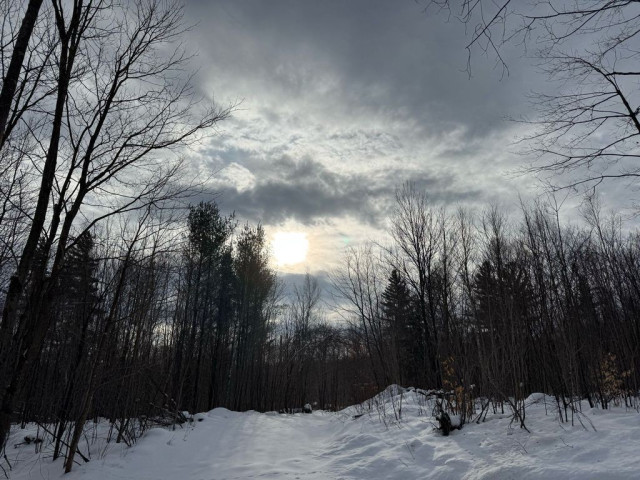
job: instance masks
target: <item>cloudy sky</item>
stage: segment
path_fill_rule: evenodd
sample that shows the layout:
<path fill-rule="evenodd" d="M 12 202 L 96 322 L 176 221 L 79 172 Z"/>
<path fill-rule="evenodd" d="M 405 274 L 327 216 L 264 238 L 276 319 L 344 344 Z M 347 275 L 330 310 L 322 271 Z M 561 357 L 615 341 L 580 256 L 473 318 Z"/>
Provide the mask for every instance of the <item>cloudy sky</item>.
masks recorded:
<path fill-rule="evenodd" d="M 198 50 L 198 83 L 206 95 L 212 95 L 220 104 L 239 103 L 231 119 L 221 124 L 219 133 L 193 154 L 192 161 L 204 174 L 216 173 L 212 190 L 221 193 L 217 200 L 224 211 L 235 211 L 241 219 L 264 224 L 271 238 L 281 232 L 304 234 L 310 243 L 306 261 L 278 267 L 284 273 L 316 272 L 330 269 L 343 247 L 366 239 L 383 240 L 395 188 L 409 179 L 427 192 L 434 204 L 475 206 L 481 208 L 491 202 L 508 206 L 541 192 L 534 179 L 511 174 L 526 161 L 512 141 L 523 133 L 523 126 L 508 119 L 526 116 L 531 109 L 527 95 L 544 87 L 544 78 L 537 74 L 526 54 L 518 48 L 504 52 L 510 69 L 507 77 L 491 57 L 473 56 L 471 79 L 465 69 L 467 60 L 464 24 L 424 10 L 424 6 L 413 0 L 334 0 L 312 1 L 288 0 L 189 0 L 187 8 L 188 21 L 198 22 L 188 41 Z"/>

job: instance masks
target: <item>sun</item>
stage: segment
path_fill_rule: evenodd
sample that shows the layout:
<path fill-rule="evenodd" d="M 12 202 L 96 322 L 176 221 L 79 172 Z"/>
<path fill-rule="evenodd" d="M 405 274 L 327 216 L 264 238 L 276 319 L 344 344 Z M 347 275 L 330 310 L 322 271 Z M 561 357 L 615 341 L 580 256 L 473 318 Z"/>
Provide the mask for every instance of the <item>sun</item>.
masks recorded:
<path fill-rule="evenodd" d="M 297 232 L 278 232 L 274 234 L 272 246 L 274 255 L 276 262 L 279 266 L 290 265 L 294 265 L 303 262 L 306 258 L 309 246 L 309 242 L 305 233 Z"/>

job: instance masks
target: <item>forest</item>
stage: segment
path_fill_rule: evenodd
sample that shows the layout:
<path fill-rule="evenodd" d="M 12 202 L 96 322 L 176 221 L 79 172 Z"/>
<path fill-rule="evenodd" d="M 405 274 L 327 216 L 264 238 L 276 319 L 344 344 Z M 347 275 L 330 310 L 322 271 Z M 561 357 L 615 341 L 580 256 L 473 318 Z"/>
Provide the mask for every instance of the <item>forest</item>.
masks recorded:
<path fill-rule="evenodd" d="M 343 321 L 328 320 L 317 280 L 309 275 L 290 299 L 282 295 L 282 285 L 270 264 L 262 227 L 238 224 L 232 216 L 222 216 L 215 203 L 206 202 L 190 207 L 182 232 L 168 241 L 150 214 L 121 227 L 113 240 L 96 230 L 76 239 L 55 282 L 47 309 L 48 331 L 17 392 L 12 422 L 38 422 L 56 437 L 55 455 L 69 455 L 85 422 L 104 416 L 113 426 L 113 441 L 132 443 L 149 427 L 185 422 L 184 415 L 223 406 L 233 410 L 271 411 L 299 408 L 308 402 L 318 409 L 335 410 L 363 401 L 392 383 L 440 391 L 446 410 L 472 422 L 493 408 L 512 413 L 526 429 L 524 400 L 533 392 L 543 391 L 555 397 L 560 417 L 571 423 L 582 399 L 605 409 L 611 404 L 637 407 L 639 246 L 638 232 L 625 233 L 619 218 L 602 218 L 595 202 L 589 206 L 590 227 L 563 227 L 549 205 L 524 206 L 516 223 L 495 207 L 476 215 L 461 209 L 451 214 L 429 205 L 427 196 L 406 183 L 399 191 L 390 233 L 394 240 L 390 246 L 370 245 L 349 249 L 331 279 L 336 309 Z M 34 265 L 48 262 L 39 248 Z M 18 311 L 28 312 L 32 304 L 24 299 Z M 29 278 L 27 292 L 35 288 Z"/>
<path fill-rule="evenodd" d="M 3 17 L 0 51 L 3 80 L 0 103 L 0 450 L 13 426 L 35 423 L 52 438 L 54 459 L 63 458 L 66 473 L 84 456 L 79 446 L 88 422 L 107 419 L 112 442 L 132 444 L 149 428 L 187 423 L 189 415 L 222 407 L 238 411 L 291 411 L 309 403 L 315 409 L 335 411 L 368 399 L 393 384 L 419 388 L 441 400 L 438 407 L 465 422 L 480 421 L 490 411 L 508 412 L 520 427 L 527 429 L 525 398 L 537 391 L 553 396 L 560 420 L 571 423 L 585 401 L 604 410 L 611 405 L 639 408 L 640 370 L 640 232 L 630 229 L 620 216 L 605 213 L 596 195 L 585 200 L 579 222 L 566 221 L 554 197 L 522 204 L 516 210 L 489 205 L 475 209 L 444 207 L 410 181 L 398 184 L 383 241 L 346 247 L 323 292 L 320 280 L 307 273 L 303 283 L 287 289 L 272 263 L 265 227 L 222 212 L 201 176 L 190 174 L 189 151 L 234 112 L 234 105 L 221 107 L 195 89 L 188 68 L 193 59 L 180 42 L 186 29 L 179 4 L 153 0 L 135 2 L 32 0 L 24 3 L 0 0 Z"/>

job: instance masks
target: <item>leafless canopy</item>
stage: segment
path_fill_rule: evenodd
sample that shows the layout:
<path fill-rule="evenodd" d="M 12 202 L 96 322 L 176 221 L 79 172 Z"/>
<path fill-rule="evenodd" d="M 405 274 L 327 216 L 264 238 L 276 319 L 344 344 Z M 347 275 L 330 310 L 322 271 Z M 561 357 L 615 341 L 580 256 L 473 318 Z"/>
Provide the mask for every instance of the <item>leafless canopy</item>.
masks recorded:
<path fill-rule="evenodd" d="M 530 115 L 523 115 L 524 123 L 534 131 L 526 135 L 527 152 L 538 157 L 527 171 L 541 174 L 553 189 L 582 187 L 591 188 L 608 179 L 626 179 L 633 185 L 640 172 L 637 161 L 638 151 L 640 93 L 638 86 L 640 47 L 638 22 L 640 10 L 637 2 L 626 0 L 549 0 L 529 2 L 514 0 L 491 2 L 480 0 L 434 0 L 428 3 L 444 9 L 468 26 L 469 73 L 474 53 L 480 53 L 496 62 L 508 74 L 508 62 L 503 55 L 507 46 L 519 45 L 532 56 L 550 81 L 548 90 L 532 94 L 534 112 Z"/>

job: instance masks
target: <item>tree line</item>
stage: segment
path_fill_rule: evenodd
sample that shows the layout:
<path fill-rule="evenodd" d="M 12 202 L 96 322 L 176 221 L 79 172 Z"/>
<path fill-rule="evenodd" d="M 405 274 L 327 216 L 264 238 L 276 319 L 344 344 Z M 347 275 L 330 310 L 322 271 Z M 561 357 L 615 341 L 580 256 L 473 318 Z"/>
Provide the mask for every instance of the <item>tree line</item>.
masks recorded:
<path fill-rule="evenodd" d="M 172 207 L 192 193 L 193 181 L 185 176 L 183 148 L 198 140 L 229 114 L 231 108 L 221 108 L 196 93 L 188 71 L 191 57 L 181 43 L 186 27 L 183 22 L 183 6 L 178 2 L 155 0 L 120 2 L 105 0 L 31 0 L 25 1 L 1 0 L 0 63 L 2 74 L 0 97 L 0 277 L 2 316 L 0 327 L 0 448 L 4 447 L 13 420 L 24 406 L 25 391 L 35 388 L 29 381 L 40 368 L 55 369 L 57 365 L 41 365 L 42 359 L 77 336 L 79 343 L 73 345 L 76 363 L 62 376 L 71 382 L 56 409 L 65 411 L 72 395 L 78 395 L 78 374 L 86 377 L 88 385 L 79 398 L 80 419 L 90 415 L 110 339 L 119 318 L 120 299 L 125 298 L 130 263 L 141 240 L 148 242 L 159 210 L 170 218 Z M 91 284 L 77 286 L 77 293 L 64 287 L 68 278 L 91 266 L 79 264 L 100 241 L 108 260 L 98 264 L 111 283 L 109 304 L 104 292 L 90 290 Z M 69 450 L 67 470 L 71 468 L 79 429 L 68 440 Z M 103 325 L 93 330 L 90 319 L 100 304 Z M 120 250 L 111 239 L 116 225 L 120 223 Z M 82 370 L 82 358 L 95 355 L 91 365 Z M 58 323 L 79 327 L 77 335 Z M 87 347 L 89 337 L 97 341 L 94 351 Z M 59 303 L 64 296 L 71 303 L 65 307 Z M 128 224 L 137 224 L 128 237 Z M 99 301 L 91 300 L 100 293 Z"/>
<path fill-rule="evenodd" d="M 83 233 L 69 249 L 64 267 L 52 286 L 52 296 L 46 313 L 50 326 L 35 361 L 28 368 L 24 384 L 18 389 L 12 422 L 36 422 L 49 434 L 54 458 L 65 457 L 65 470 L 70 471 L 77 455 L 83 455 L 79 444 L 88 422 L 104 417 L 112 426 L 109 440 L 131 444 L 150 426 L 161 425 L 169 426 L 187 422 L 190 413 L 224 407 L 235 410 L 290 410 L 312 402 L 316 408 L 338 408 L 363 399 L 356 380 L 367 376 L 364 357 L 356 355 L 350 342 L 359 342 L 343 328 L 327 321 L 319 304 L 320 292 L 317 281 L 309 274 L 288 300 L 282 293 L 283 286 L 271 267 L 264 229 L 260 226 L 239 225 L 233 215 L 223 216 L 214 202 L 202 202 L 189 208 L 184 224 L 175 226 L 155 209 L 146 209 L 135 220 L 129 215 L 106 225 L 106 229 Z M 41 243 L 33 262 L 51 275 L 51 261 Z M 26 300 L 19 308 L 26 311 L 30 308 Z"/>
<path fill-rule="evenodd" d="M 588 199 L 583 210 L 584 221 L 581 227 L 562 224 L 558 207 L 551 201 L 522 206 L 521 219 L 513 222 L 496 206 L 476 215 L 462 208 L 452 213 L 431 204 L 426 193 L 407 183 L 397 191 L 396 208 L 390 220 L 391 245 L 372 244 L 350 249 L 333 279 L 345 314 L 360 335 L 370 360 L 371 374 L 379 390 L 392 383 L 421 386 L 436 390 L 444 406 L 466 420 L 483 418 L 491 407 L 510 411 L 525 429 L 525 399 L 534 391 L 554 395 L 561 420 L 573 421 L 584 399 L 593 407 L 607 408 L 612 404 L 638 408 L 639 376 L 640 236 L 637 231 L 627 232 L 619 216 L 604 216 L 596 198 Z"/>
<path fill-rule="evenodd" d="M 559 415 L 567 422 L 579 413 L 580 399 L 606 409 L 611 403 L 637 407 L 638 276 L 640 253 L 637 232 L 625 234 L 617 217 L 602 218 L 595 200 L 586 207 L 587 227 L 562 226 L 557 211 L 545 204 L 522 207 L 522 220 L 513 223 L 495 207 L 477 215 L 461 209 L 452 214 L 431 205 L 426 194 L 407 184 L 398 190 L 395 211 L 390 219 L 392 244 L 371 244 L 346 250 L 343 265 L 332 274 L 334 293 L 345 322 L 327 321 L 317 280 L 308 274 L 288 298 L 270 264 L 264 229 L 222 214 L 214 201 L 190 206 L 186 218 L 177 219 L 155 208 L 116 218 L 74 240 L 54 286 L 47 314 L 50 328 L 18 394 L 12 422 L 37 422 L 49 434 L 54 458 L 65 457 L 65 468 L 71 469 L 76 456 L 84 457 L 79 443 L 88 421 L 104 418 L 111 424 L 111 441 L 133 443 L 149 426 L 188 422 L 188 414 L 221 406 L 235 410 L 288 410 L 310 403 L 322 409 L 336 409 L 365 400 L 392 383 L 422 387 L 444 401 L 444 407 L 468 420 L 481 418 L 490 408 L 508 410 L 525 427 L 525 397 L 539 390 L 556 396 Z M 51 260 L 41 242 L 33 263 L 50 274 Z M 30 310 L 26 298 L 19 308 Z"/>
<path fill-rule="evenodd" d="M 185 157 L 186 149 L 214 132 L 215 126 L 232 112 L 233 106 L 221 107 L 196 89 L 190 71 L 192 56 L 182 41 L 189 26 L 183 22 L 184 4 L 169 0 L 117 1 L 109 0 L 0 0 L 0 65 L 3 74 L 0 95 L 0 387 L 0 450 L 4 449 L 14 422 L 38 422 L 53 442 L 53 458 L 63 457 L 67 472 L 82 454 L 79 444 L 88 420 L 103 417 L 111 422 L 114 441 L 133 442 L 147 426 L 185 421 L 185 413 L 221 406 L 236 409 L 290 409 L 314 400 L 327 409 L 350 403 L 359 396 L 350 388 L 362 369 L 360 356 L 351 356 L 359 340 L 320 318 L 317 283 L 309 279 L 287 306 L 281 299 L 281 286 L 269 263 L 264 230 L 259 226 L 238 226 L 235 218 L 222 216 L 214 203 L 193 203 L 207 182 L 191 172 Z"/>

